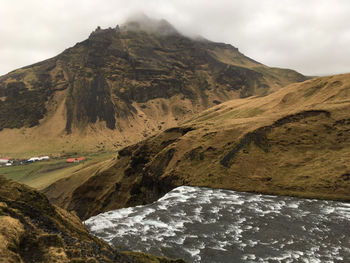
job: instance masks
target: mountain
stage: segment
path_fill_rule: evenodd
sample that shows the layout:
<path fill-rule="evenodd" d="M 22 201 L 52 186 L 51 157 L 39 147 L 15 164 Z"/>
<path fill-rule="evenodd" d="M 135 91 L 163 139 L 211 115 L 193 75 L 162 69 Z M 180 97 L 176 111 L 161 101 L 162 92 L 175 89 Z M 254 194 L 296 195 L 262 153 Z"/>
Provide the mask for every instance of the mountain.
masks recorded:
<path fill-rule="evenodd" d="M 267 96 L 232 100 L 213 107 L 185 121 L 183 125 L 171 128 L 138 143 L 127 147 L 119 151 L 116 157 L 96 168 L 96 172 L 88 173 L 83 170 L 68 178 L 60 180 L 43 190 L 51 201 L 69 210 L 75 211 L 80 218 L 87 218 L 98 213 L 118 208 L 149 203 L 157 199 L 175 187 L 182 185 L 211 187 L 278 195 L 287 195 L 311 198 L 319 198 L 350 201 L 350 165 L 348 161 L 350 156 L 350 74 L 318 78 L 290 85 Z"/>
<path fill-rule="evenodd" d="M 170 263 L 185 263 L 181 260 L 172 260 L 161 257 L 156 257 L 142 253 L 128 252 L 120 252 L 112 248 L 104 242 L 89 234 L 86 228 L 75 215 L 71 214 L 64 210 L 50 204 L 46 197 L 42 194 L 28 187 L 1 177 L 0 179 L 0 262 L 12 263 L 19 262 L 58 262 L 62 263 L 75 262 L 121 262 L 129 263 L 134 262 L 143 263 L 147 262 Z"/>
<path fill-rule="evenodd" d="M 29 66 L 18 69 L 0 77 L 0 154 L 21 155 L 35 152 L 44 154 L 83 151 L 93 151 L 119 148 L 138 141 L 158 132 L 177 125 L 190 116 L 215 105 L 234 98 L 265 95 L 288 84 L 306 80 L 306 77 L 292 70 L 268 67 L 245 56 L 236 48 L 227 44 L 213 42 L 202 38 L 192 39 L 181 34 L 165 20 L 156 20 L 143 16 L 128 20 L 124 25 L 106 29 L 98 28 L 90 34 L 89 38 L 64 51 L 55 57 Z"/>

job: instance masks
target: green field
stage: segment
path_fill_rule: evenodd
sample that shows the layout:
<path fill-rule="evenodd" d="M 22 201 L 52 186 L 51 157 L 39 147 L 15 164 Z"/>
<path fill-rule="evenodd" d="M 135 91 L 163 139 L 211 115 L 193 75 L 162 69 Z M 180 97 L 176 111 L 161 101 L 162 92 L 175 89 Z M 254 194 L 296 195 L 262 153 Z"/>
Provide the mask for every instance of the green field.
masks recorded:
<path fill-rule="evenodd" d="M 33 163 L 14 166 L 4 167 L 0 167 L 0 175 L 3 175 L 8 178 L 25 184 L 40 190 L 46 187 L 56 181 L 63 178 L 68 177 L 74 173 L 80 170 L 112 157 L 117 154 L 114 152 L 106 152 L 104 153 L 94 153 L 84 156 L 87 158 L 85 161 L 78 163 L 66 163 L 66 158 L 53 159 L 45 161 L 38 161 Z"/>

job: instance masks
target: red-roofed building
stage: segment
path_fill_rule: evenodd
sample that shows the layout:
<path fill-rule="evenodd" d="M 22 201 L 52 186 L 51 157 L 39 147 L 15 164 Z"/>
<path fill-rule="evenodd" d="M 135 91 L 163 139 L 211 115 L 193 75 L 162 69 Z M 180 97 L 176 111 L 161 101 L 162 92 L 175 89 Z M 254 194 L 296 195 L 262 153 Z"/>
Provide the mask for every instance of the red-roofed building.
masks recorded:
<path fill-rule="evenodd" d="M 81 157 L 77 158 L 70 158 L 65 161 L 68 163 L 76 163 L 86 160 L 86 158 L 84 157 Z"/>

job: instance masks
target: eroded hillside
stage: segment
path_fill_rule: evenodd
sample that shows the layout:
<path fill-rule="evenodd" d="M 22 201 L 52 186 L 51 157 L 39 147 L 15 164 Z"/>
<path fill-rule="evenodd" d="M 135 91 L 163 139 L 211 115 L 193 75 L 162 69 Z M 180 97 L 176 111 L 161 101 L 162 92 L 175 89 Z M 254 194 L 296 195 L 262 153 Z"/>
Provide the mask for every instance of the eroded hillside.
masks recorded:
<path fill-rule="evenodd" d="M 346 74 L 309 80 L 299 84 L 293 84 L 265 97 L 255 97 L 233 100 L 214 107 L 192 118 L 179 127 L 169 129 L 157 135 L 131 146 L 122 149 L 114 159 L 100 167 L 94 174 L 80 173 L 55 183 L 44 191 L 53 202 L 69 210 L 76 211 L 81 218 L 87 218 L 98 213 L 117 208 L 152 202 L 173 188 L 180 185 L 203 186 L 281 195 L 291 195 L 314 198 L 349 200 L 350 186 L 350 167 L 348 161 L 350 157 L 350 75 Z"/>
<path fill-rule="evenodd" d="M 58 262 L 62 263 L 75 262 L 123 262 L 127 263 L 135 262 L 182 263 L 182 260 L 171 260 L 166 258 L 131 252 L 120 252 L 112 248 L 104 242 L 89 234 L 85 227 L 77 217 L 60 208 L 51 205 L 44 195 L 32 189 L 4 178 L 0 176 L 0 262 L 12 263 L 23 262 Z"/>

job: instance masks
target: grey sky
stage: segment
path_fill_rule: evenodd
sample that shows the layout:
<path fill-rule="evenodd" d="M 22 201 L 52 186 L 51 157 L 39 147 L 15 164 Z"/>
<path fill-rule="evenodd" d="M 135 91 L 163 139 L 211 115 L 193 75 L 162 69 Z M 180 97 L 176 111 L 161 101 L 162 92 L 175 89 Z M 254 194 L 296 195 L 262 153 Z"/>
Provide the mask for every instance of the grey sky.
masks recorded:
<path fill-rule="evenodd" d="M 215 1 L 193 0 L 76 0 L 2 0 L 0 12 L 0 76 L 19 67 L 25 66 L 48 58 L 56 55 L 74 44 L 87 38 L 90 32 L 99 25 L 103 28 L 123 23 L 130 14 L 137 12 L 143 12 L 148 15 L 157 18 L 164 18 L 185 34 L 198 34 L 214 41 L 229 43 L 239 48 L 242 53 L 266 65 L 291 68 L 307 75 L 320 75 L 350 72 L 350 0 L 219 0 Z"/>

